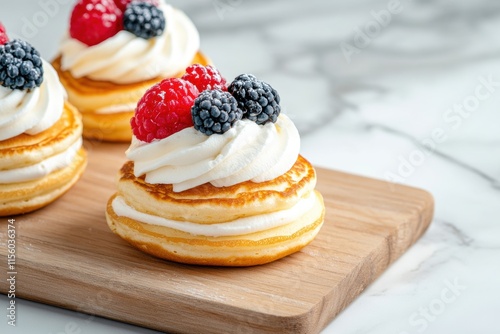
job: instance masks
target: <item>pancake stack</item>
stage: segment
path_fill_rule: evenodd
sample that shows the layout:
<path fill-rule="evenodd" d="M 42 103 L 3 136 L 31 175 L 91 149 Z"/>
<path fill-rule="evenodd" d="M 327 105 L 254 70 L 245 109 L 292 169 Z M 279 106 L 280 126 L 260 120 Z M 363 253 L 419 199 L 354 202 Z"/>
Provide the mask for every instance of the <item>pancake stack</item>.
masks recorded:
<path fill-rule="evenodd" d="M 240 75 L 227 88 L 218 73 L 212 74 L 213 80 L 207 80 L 209 69 L 199 76 L 165 80 L 149 89 L 139 102 L 132 124 L 134 137 L 126 153 L 129 160 L 122 167 L 118 175 L 117 192 L 109 199 L 106 210 L 107 224 L 113 232 L 141 251 L 166 260 L 190 264 L 218 266 L 250 266 L 268 263 L 297 252 L 313 240 L 322 227 L 325 209 L 322 196 L 315 188 L 317 176 L 312 165 L 299 154 L 300 138 L 293 122 L 284 114 L 280 115 L 279 96 L 273 88 L 251 75 Z M 197 86 L 200 93 L 193 95 L 193 85 Z M 186 115 L 191 116 L 191 126 L 186 121 Z M 167 120 L 160 124 L 150 120 Z M 203 73 L 198 66 L 194 72 Z"/>
<path fill-rule="evenodd" d="M 40 166 L 47 160 L 71 150 L 76 150 L 68 155 L 71 160 L 68 165 L 63 168 L 55 170 L 45 176 L 28 181 L 3 183 L 7 180 L 0 181 L 0 216 L 8 216 L 30 212 L 47 205 L 59 197 L 75 184 L 84 171 L 87 161 L 86 153 L 81 146 L 82 124 L 79 114 L 75 108 L 66 102 L 61 118 L 50 128 L 36 135 L 22 134 L 8 140 L 0 141 L 0 174 L 9 172 L 13 175 L 20 169 L 36 165 Z"/>
<path fill-rule="evenodd" d="M 300 155 L 293 167 L 285 174 L 273 180 L 260 183 L 248 181 L 228 187 L 218 188 L 208 183 L 180 193 L 173 192 L 172 185 L 146 183 L 143 177 L 135 177 L 133 173 L 133 162 L 128 162 L 122 167 L 118 184 L 118 192 L 108 202 L 106 214 L 111 230 L 140 250 L 161 258 L 178 262 L 203 265 L 232 266 L 248 266 L 268 263 L 298 251 L 314 239 L 323 224 L 324 206 L 321 194 L 314 189 L 316 181 L 315 171 L 308 161 Z M 253 218 L 277 215 L 284 211 L 289 210 L 305 199 L 311 202 L 307 210 L 293 219 L 275 227 L 255 232 L 224 236 L 197 235 L 189 232 L 191 226 L 207 227 L 215 229 L 218 225 L 243 224 Z M 165 226 L 140 222 L 145 215 L 163 218 L 157 220 Z M 122 210 L 121 200 L 130 208 L 119 212 L 125 214 L 135 211 L 135 218 L 119 215 L 114 209 Z"/>
<path fill-rule="evenodd" d="M 200 51 L 199 34 L 191 20 L 181 11 L 169 5 L 163 0 L 141 2 L 123 0 L 102 3 L 101 11 L 86 5 L 86 1 L 80 1 L 75 4 L 71 16 L 68 35 L 61 42 L 58 54 L 52 63 L 68 93 L 69 100 L 82 114 L 84 127 L 83 136 L 90 139 L 118 142 L 130 142 L 132 135 L 129 123 L 138 101 L 144 94 L 148 88 L 166 78 L 181 77 L 186 67 L 196 63 L 207 65 L 211 62 Z"/>
<path fill-rule="evenodd" d="M 10 216 L 30 212 L 49 204 L 73 186 L 84 171 L 87 161 L 86 153 L 82 147 L 82 122 L 78 111 L 65 100 L 65 92 L 54 69 L 46 62 L 41 59 L 39 53 L 25 41 L 13 40 L 0 46 L 0 216 Z"/>

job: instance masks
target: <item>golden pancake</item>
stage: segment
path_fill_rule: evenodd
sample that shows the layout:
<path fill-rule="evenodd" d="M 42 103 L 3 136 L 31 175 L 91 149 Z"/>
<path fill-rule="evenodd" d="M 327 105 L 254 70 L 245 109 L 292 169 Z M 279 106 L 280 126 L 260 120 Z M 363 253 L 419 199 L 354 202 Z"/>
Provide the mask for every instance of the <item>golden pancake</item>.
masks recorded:
<path fill-rule="evenodd" d="M 209 224 L 224 221 L 228 221 L 243 217 L 283 210 L 291 207 L 314 188 L 316 180 L 315 171 L 308 161 L 300 155 L 293 167 L 285 174 L 273 180 L 259 183 L 248 181 L 227 187 L 216 187 L 208 183 L 199 186 L 182 192 L 173 192 L 171 184 L 149 184 L 144 181 L 144 177 L 136 178 L 133 173 L 133 162 L 127 161 L 120 171 L 120 178 L 118 184 L 118 194 L 127 198 L 127 202 L 140 211 L 149 213 L 153 215 L 169 219 L 190 221 L 202 224 Z"/>
<path fill-rule="evenodd" d="M 130 125 L 130 119 L 134 116 L 134 111 L 129 112 L 125 112 L 106 114 L 100 114 L 88 112 L 82 114 L 83 124 L 83 135 L 85 138 L 98 140 L 118 142 L 127 142 L 131 140 L 132 133 Z"/>
<path fill-rule="evenodd" d="M 143 177 L 136 178 L 133 174 L 133 163 L 128 162 L 122 167 L 118 184 L 118 192 L 108 202 L 106 215 L 109 227 L 118 235 L 140 250 L 158 257 L 183 263 L 225 266 L 247 266 L 267 263 L 296 252 L 312 241 L 322 226 L 324 213 L 324 204 L 320 193 L 314 190 L 316 180 L 315 171 L 308 161 L 299 156 L 294 166 L 285 174 L 273 180 L 260 183 L 248 181 L 228 187 L 215 187 L 208 183 L 182 192 L 176 193 L 172 191 L 172 185 L 146 184 Z M 212 236 L 198 235 L 165 226 L 150 224 L 116 214 L 112 203 L 118 195 L 133 209 L 143 214 L 160 217 L 187 224 L 194 223 L 207 226 L 213 224 L 229 223 L 241 218 L 262 216 L 289 209 L 307 197 L 312 195 L 313 204 L 292 221 L 279 226 L 239 235 Z"/>
<path fill-rule="evenodd" d="M 7 140 L 0 141 L 0 171 L 7 171 L 30 166 L 43 162 L 47 159 L 65 152 L 80 141 L 83 128 L 81 118 L 77 110 L 66 102 L 62 116 L 52 127 L 35 135 L 22 134 Z M 78 180 L 86 166 L 87 158 L 85 151 L 80 148 L 71 162 L 66 167 L 54 171 L 46 176 L 29 181 L 13 183 L 0 183 L 0 216 L 19 214 L 29 212 L 45 206 L 60 196 L 66 191 Z"/>
<path fill-rule="evenodd" d="M 61 117 L 53 126 L 46 130 L 35 135 L 22 134 L 7 140 L 0 141 L 0 170 L 18 168 L 37 163 L 55 154 L 60 153 L 67 149 L 71 144 L 81 137 L 82 131 L 82 126 L 81 117 L 76 109 L 68 103 L 65 103 L 63 112 Z"/>
<path fill-rule="evenodd" d="M 150 87 L 163 80 L 165 78 L 159 77 L 138 83 L 128 84 L 117 84 L 105 81 L 96 81 L 86 77 L 80 78 L 74 78 L 69 71 L 63 71 L 61 68 L 61 61 L 60 57 L 51 62 L 58 73 L 61 81 L 68 93 L 69 101 L 82 113 L 84 126 L 84 138 L 103 140 L 106 141 L 129 142 L 132 134 L 129 123 L 134 113 L 136 105 L 139 100 Z M 209 59 L 200 52 L 198 52 L 193 59 L 192 64 L 198 63 L 205 66 L 211 63 Z M 125 105 L 127 110 L 121 110 L 113 112 L 98 111 L 117 105 Z M 180 72 L 174 77 L 181 77 L 184 73 Z"/>

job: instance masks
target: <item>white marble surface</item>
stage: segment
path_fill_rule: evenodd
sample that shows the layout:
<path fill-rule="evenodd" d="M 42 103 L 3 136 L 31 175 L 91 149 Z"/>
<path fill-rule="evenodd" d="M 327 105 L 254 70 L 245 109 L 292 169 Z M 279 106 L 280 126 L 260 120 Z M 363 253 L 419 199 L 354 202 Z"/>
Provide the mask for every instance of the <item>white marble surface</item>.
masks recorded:
<path fill-rule="evenodd" d="M 410 334 L 415 333 L 500 333 L 500 152 L 500 2 L 493 0 L 458 1 L 444 0 L 362 0 L 337 2 L 322 0 L 295 1 L 275 0 L 237 0 L 187 1 L 176 0 L 171 3 L 185 10 L 200 30 L 203 49 L 229 79 L 242 72 L 251 72 L 271 83 L 280 91 L 285 112 L 292 116 L 302 134 L 302 153 L 316 165 L 398 182 L 426 189 L 434 195 L 436 203 L 435 218 L 427 233 L 405 254 L 324 329 L 323 334 L 350 333 Z M 31 41 L 47 59 L 52 57 L 65 26 L 70 5 L 68 0 L 1 1 L 0 20 L 11 30 Z M 19 301 L 17 330 L 6 325 L 5 316 L 0 325 L 1 333 L 156 333 L 148 330 L 25 301 Z M 43 10 L 52 18 L 32 31 L 26 28 L 36 15 L 41 19 Z M 3 310 L 8 299 L 3 295 L 0 299 Z M 58 4 L 49 8 L 47 3 Z"/>

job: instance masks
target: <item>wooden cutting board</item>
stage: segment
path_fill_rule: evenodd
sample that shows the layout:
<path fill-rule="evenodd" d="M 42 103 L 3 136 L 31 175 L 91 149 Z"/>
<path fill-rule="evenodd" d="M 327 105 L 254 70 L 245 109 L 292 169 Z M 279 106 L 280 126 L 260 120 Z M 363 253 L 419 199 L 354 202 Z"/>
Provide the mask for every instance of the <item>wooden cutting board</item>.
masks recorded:
<path fill-rule="evenodd" d="M 324 169 L 317 167 L 318 187 L 325 199 L 326 213 L 324 226 L 314 241 L 300 252 L 273 263 L 249 268 L 214 268 L 176 264 L 154 258 L 132 248 L 109 230 L 104 218 L 105 202 L 114 191 L 116 173 L 123 162 L 126 146 L 86 141 L 90 160 L 86 173 L 76 186 L 50 206 L 28 215 L 2 218 L 0 225 L 0 270 L 7 273 L 7 218 L 15 218 L 17 233 L 16 241 L 17 267 L 16 296 L 93 315 L 97 315 L 154 329 L 179 333 L 317 333 L 351 302 L 395 260 L 422 235 L 430 223 L 433 213 L 433 198 L 422 190 Z M 8 289 L 5 280 L 1 280 L 0 291 L 6 295 Z"/>

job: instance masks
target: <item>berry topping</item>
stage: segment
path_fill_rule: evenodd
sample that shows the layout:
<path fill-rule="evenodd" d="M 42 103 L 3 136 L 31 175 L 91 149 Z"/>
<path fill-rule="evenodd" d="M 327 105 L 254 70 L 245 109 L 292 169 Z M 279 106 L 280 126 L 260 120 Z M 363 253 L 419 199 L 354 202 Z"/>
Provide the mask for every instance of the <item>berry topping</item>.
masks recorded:
<path fill-rule="evenodd" d="M 5 87 L 12 89 L 26 90 L 38 87 L 42 84 L 44 71 L 42 61 L 39 52 L 28 43 L 24 41 L 15 39 L 0 46 L 0 84 Z"/>
<path fill-rule="evenodd" d="M 215 133 L 222 134 L 229 130 L 234 124 L 238 120 L 242 119 L 242 111 L 238 108 L 238 104 L 235 98 L 230 93 L 221 91 L 219 88 L 215 90 L 206 90 L 199 95 L 195 100 L 191 112 L 195 129 L 207 135 L 211 135 Z"/>
<path fill-rule="evenodd" d="M 198 96 L 198 91 L 194 85 L 184 80 L 176 78 L 166 79 L 152 87 L 148 90 L 138 103 L 134 117 L 130 120 L 133 133 L 140 141 L 151 142 L 156 139 L 163 139 L 185 128 L 193 126 L 193 122 L 191 114 L 191 109 L 194 99 Z"/>
<path fill-rule="evenodd" d="M 161 35 L 165 28 L 165 18 L 163 13 L 159 8 L 152 4 L 147 2 L 133 1 L 126 8 L 123 21 L 124 29 L 143 39 L 149 39 Z"/>
<path fill-rule="evenodd" d="M 223 91 L 227 91 L 226 81 L 221 75 L 217 69 L 209 65 L 205 67 L 199 64 L 193 64 L 186 69 L 186 73 L 181 78 L 192 83 L 197 87 L 200 92 L 202 92 L 207 89 L 219 89 Z"/>
<path fill-rule="evenodd" d="M 114 0 L 118 8 L 123 12 L 124 12 L 127 6 L 127 5 L 133 1 L 138 1 L 147 2 L 152 4 L 158 7 L 159 5 L 159 1 L 157 0 Z"/>
<path fill-rule="evenodd" d="M 72 13 L 70 23 L 70 36 L 89 46 L 98 44 L 115 35 L 122 29 L 123 25 L 122 12 L 112 0 L 79 0 L 75 6 Z"/>
<path fill-rule="evenodd" d="M 2 45 L 9 41 L 9 39 L 6 33 L 6 30 L 2 23 L 0 23 L 0 45 Z"/>
<path fill-rule="evenodd" d="M 275 89 L 265 82 L 259 80 L 254 76 L 250 74 L 242 74 L 235 78 L 235 80 L 229 85 L 228 90 L 236 99 L 243 112 L 243 118 L 247 118 L 261 125 L 271 122 L 275 123 L 276 122 L 281 110 L 279 103 L 280 99 L 279 95 Z"/>

